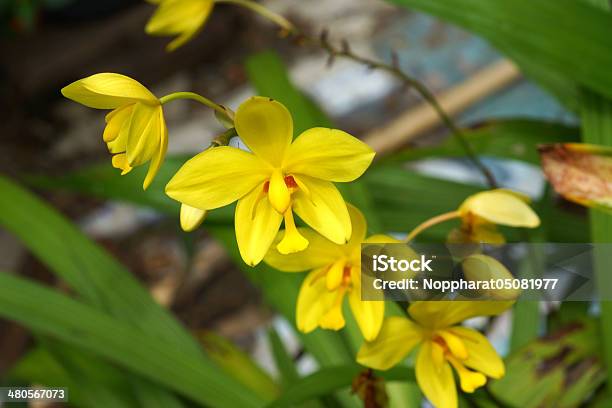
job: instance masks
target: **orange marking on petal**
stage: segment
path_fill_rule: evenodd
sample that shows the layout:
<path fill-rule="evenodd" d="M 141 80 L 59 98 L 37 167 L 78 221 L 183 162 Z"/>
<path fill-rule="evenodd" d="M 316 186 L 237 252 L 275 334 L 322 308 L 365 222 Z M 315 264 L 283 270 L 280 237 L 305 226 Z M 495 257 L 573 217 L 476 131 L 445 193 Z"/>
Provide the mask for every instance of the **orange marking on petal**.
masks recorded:
<path fill-rule="evenodd" d="M 299 186 L 293 177 L 294 176 L 289 175 L 284 177 L 284 181 L 287 187 L 290 188 L 296 188 Z"/>

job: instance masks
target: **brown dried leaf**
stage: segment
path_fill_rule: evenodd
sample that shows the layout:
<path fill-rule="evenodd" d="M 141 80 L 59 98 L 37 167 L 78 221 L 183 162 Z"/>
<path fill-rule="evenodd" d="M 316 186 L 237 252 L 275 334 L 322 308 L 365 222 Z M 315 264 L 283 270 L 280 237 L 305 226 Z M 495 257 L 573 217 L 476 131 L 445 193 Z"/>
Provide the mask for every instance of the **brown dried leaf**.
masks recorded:
<path fill-rule="evenodd" d="M 588 207 L 598 208 L 608 212 L 612 212 L 612 148 L 587 144 L 570 143 L 566 144 L 553 144 L 540 146 L 539 149 L 543 170 L 547 178 L 555 190 L 566 199 Z"/>
<path fill-rule="evenodd" d="M 384 380 L 380 377 L 376 377 L 371 369 L 362 372 L 356 377 L 353 379 L 352 386 L 352 392 L 356 394 L 364 403 L 364 408 L 383 408 L 388 407 L 389 403 L 388 397 L 386 392 Z"/>

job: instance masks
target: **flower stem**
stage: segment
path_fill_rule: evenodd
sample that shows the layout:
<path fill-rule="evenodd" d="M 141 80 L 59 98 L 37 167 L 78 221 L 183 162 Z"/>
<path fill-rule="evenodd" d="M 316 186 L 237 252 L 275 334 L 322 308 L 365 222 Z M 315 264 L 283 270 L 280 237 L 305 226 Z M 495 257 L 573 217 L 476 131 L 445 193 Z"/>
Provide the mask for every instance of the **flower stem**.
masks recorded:
<path fill-rule="evenodd" d="M 296 31 L 295 27 L 292 23 L 282 16 L 273 12 L 260 4 L 250 0 L 215 0 L 215 3 L 225 3 L 232 4 L 247 8 L 252 11 L 273 22 L 282 28 L 288 34 L 297 32 Z"/>
<path fill-rule="evenodd" d="M 211 147 L 220 146 L 226 146 L 228 145 L 231 138 L 238 135 L 237 134 L 235 128 L 230 128 L 213 139 L 211 143 Z"/>
<path fill-rule="evenodd" d="M 422 223 L 413 229 L 408 235 L 405 240 L 405 242 L 410 242 L 418 235 L 425 230 L 433 226 L 446 221 L 460 217 L 460 212 L 456 211 L 447 212 L 431 218 Z"/>
<path fill-rule="evenodd" d="M 196 101 L 214 110 L 220 114 L 227 117 L 227 113 L 226 109 L 222 106 L 198 94 L 191 92 L 175 92 L 164 96 L 159 99 L 162 105 L 169 102 L 179 99 L 188 99 Z"/>

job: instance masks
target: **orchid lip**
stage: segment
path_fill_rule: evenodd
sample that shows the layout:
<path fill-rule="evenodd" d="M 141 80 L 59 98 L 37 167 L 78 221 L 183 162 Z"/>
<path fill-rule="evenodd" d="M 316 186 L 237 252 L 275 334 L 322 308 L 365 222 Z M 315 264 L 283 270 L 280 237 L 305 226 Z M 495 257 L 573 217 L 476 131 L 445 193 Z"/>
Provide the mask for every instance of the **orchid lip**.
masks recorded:
<path fill-rule="evenodd" d="M 289 176 L 284 176 L 284 181 L 286 186 L 290 189 L 295 189 L 299 188 L 297 183 L 292 175 L 287 175 Z M 269 191 L 270 181 L 268 180 L 264 183 L 263 187 L 263 191 L 264 193 L 268 193 Z"/>

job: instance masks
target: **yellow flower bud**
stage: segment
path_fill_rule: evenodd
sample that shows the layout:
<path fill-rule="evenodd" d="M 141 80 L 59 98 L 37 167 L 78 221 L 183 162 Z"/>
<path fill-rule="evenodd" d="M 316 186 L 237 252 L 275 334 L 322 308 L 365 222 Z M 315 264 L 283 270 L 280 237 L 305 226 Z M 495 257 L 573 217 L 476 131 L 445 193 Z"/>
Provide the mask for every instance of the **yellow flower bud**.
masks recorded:
<path fill-rule="evenodd" d="M 113 73 L 99 73 L 74 82 L 65 87 L 61 91 L 64 96 L 86 106 L 98 109 L 113 109 L 106 117 L 106 125 L 102 138 L 106 142 L 109 152 L 114 155 L 112 161 L 113 166 L 122 170 L 122 175 L 126 174 L 134 167 L 150 162 L 149 168 L 143 184 L 144 190 L 150 185 L 164 160 L 167 148 L 167 130 L 160 101 L 145 87 L 135 80 L 124 75 Z"/>
<path fill-rule="evenodd" d="M 180 224 L 182 229 L 187 232 L 191 232 L 200 226 L 206 217 L 207 211 L 192 207 L 182 203 L 180 210 Z"/>
<path fill-rule="evenodd" d="M 463 272 L 466 279 L 472 281 L 480 281 L 513 279 L 513 276 L 504 265 L 495 259 L 489 256 L 481 254 L 477 254 L 468 257 L 462 261 Z M 519 289 L 488 289 L 480 292 L 485 299 L 490 300 L 516 300 L 522 291 Z"/>

